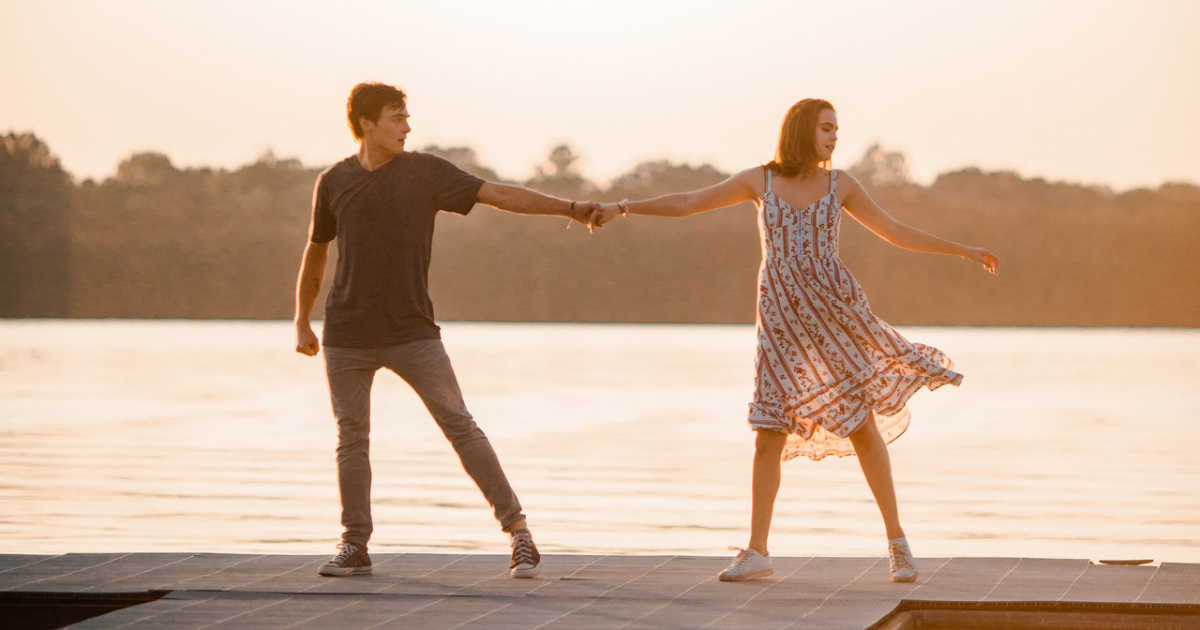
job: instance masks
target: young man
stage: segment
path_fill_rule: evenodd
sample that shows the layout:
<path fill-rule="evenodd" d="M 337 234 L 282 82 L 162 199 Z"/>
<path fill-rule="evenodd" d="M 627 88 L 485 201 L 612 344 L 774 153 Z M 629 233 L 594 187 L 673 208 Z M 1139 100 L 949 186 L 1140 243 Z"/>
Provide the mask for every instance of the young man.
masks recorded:
<path fill-rule="evenodd" d="M 323 334 L 326 371 L 338 430 L 337 463 L 344 532 L 339 552 L 319 569 L 320 575 L 341 576 L 371 573 L 367 544 L 373 528 L 370 505 L 369 422 L 370 390 L 375 372 L 384 366 L 399 375 L 416 391 L 458 454 L 464 468 L 484 494 L 502 528 L 512 539 L 511 576 L 524 578 L 536 575 L 540 560 L 517 497 L 508 482 L 490 442 L 468 412 L 436 325 L 428 292 L 428 275 L 435 216 L 440 209 L 466 215 L 477 202 L 520 214 L 563 215 L 584 223 L 599 204 L 570 202 L 521 188 L 486 182 L 437 157 L 404 150 L 410 128 L 405 93 L 389 85 L 365 82 L 354 87 L 347 102 L 348 123 L 359 144 L 358 152 L 319 174 L 315 188 L 310 235 L 298 274 L 295 320 L 298 352 L 314 357 L 320 348 L 310 324 L 311 311 L 322 282 L 329 243 L 337 237 L 340 249 L 333 286 L 327 298 Z"/>

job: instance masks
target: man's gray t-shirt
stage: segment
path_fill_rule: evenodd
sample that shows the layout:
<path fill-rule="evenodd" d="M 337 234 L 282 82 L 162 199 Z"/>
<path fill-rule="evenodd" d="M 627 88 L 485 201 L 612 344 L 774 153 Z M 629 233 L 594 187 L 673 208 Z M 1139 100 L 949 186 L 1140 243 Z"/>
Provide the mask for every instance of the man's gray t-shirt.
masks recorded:
<path fill-rule="evenodd" d="M 374 171 L 365 170 L 354 155 L 321 172 L 315 185 L 310 240 L 319 244 L 337 238 L 339 255 L 333 285 L 326 301 L 323 344 L 336 347 L 383 347 L 423 339 L 441 338 L 428 293 L 428 276 L 435 216 L 440 209 L 468 215 L 484 181 L 461 170 L 444 159 L 427 154 L 404 152 Z"/>

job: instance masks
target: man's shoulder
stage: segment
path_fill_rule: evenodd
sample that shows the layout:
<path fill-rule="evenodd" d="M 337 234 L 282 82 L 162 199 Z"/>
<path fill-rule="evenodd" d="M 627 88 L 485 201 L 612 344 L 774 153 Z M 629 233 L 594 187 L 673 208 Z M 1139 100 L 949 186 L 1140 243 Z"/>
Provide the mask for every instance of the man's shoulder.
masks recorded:
<path fill-rule="evenodd" d="M 335 181 L 341 179 L 352 176 L 356 171 L 355 157 L 351 156 L 337 162 L 318 173 L 317 180 L 319 182 Z"/>
<path fill-rule="evenodd" d="M 485 179 L 465 169 L 449 159 L 432 153 L 411 152 L 407 154 L 417 166 L 413 170 L 419 172 L 424 180 L 429 183 L 442 182 L 452 182 L 457 185 L 462 184 L 478 186 L 487 183 Z"/>

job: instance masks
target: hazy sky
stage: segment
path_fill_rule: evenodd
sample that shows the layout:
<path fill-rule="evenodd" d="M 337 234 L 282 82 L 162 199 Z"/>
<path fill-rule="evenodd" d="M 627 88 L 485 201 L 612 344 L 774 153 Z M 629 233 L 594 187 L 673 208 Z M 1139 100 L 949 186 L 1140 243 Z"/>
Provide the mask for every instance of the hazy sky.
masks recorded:
<path fill-rule="evenodd" d="M 1125 188 L 1200 177 L 1200 0 L 1155 1 L 915 2 L 828 0 L 821 2 L 605 0 L 601 1 L 359 2 L 152 2 L 148 1 L 38 2 L 0 0 L 0 130 L 33 131 L 49 143 L 69 171 L 82 178 L 111 176 L 120 160 L 136 151 L 162 150 L 180 166 L 239 166 L 268 148 L 313 166 L 330 164 L 356 149 L 343 118 L 346 94 L 358 80 L 388 81 L 407 91 L 414 130 L 408 145 L 468 144 L 505 177 L 525 178 L 556 141 L 569 140 L 583 156 L 583 174 L 604 182 L 646 158 L 711 163 L 731 172 L 771 158 L 781 118 L 791 103 L 808 96 L 826 97 L 839 108 L 841 134 L 834 165 L 849 166 L 873 140 L 906 153 L 919 181 L 965 165 Z"/>

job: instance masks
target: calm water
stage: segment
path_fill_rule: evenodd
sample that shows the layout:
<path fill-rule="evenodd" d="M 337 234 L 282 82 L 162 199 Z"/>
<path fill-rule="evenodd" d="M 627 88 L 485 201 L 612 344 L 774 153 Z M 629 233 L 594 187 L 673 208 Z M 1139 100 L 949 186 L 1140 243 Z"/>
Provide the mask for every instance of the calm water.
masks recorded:
<path fill-rule="evenodd" d="M 289 322 L 2 321 L 0 339 L 0 552 L 202 551 L 320 553 L 330 552 L 339 532 L 333 449 L 335 436 L 321 362 L 293 353 Z M 1200 331 L 904 328 L 908 337 L 943 348 L 967 376 L 963 387 L 921 392 L 912 401 L 913 425 L 891 448 L 904 523 L 917 555 L 1130 558 L 1200 562 Z M 752 438 L 743 421 L 752 382 L 753 326 L 451 324 L 443 331 L 472 412 L 493 440 L 544 552 L 721 554 L 746 542 Z M 394 375 L 378 375 L 373 408 L 376 528 L 373 551 L 507 551 L 487 507 L 416 397 Z M 883 529 L 855 459 L 786 462 L 771 544 L 781 555 L 883 555 Z"/>

